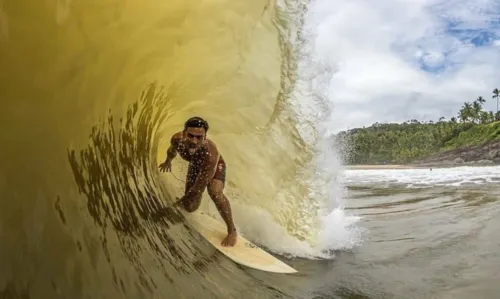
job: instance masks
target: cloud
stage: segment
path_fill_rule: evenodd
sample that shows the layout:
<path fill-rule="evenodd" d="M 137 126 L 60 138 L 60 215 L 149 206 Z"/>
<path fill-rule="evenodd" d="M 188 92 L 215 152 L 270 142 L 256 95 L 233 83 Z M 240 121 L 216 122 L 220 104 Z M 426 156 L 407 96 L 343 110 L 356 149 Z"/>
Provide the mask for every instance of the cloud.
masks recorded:
<path fill-rule="evenodd" d="M 333 122 L 337 130 L 369 125 L 376 122 L 402 121 L 413 118 L 429 120 L 437 120 L 440 116 L 450 117 L 455 115 L 464 101 L 472 101 L 481 95 L 487 100 L 486 109 L 496 109 L 496 104 L 491 98 L 493 88 L 500 87 L 500 0 L 339 0 L 316 0 L 311 2 L 306 18 L 306 26 L 316 35 L 309 41 L 313 46 L 313 56 L 317 64 L 311 63 L 311 69 L 328 63 L 335 71 L 330 80 L 326 92 L 334 104 Z"/>

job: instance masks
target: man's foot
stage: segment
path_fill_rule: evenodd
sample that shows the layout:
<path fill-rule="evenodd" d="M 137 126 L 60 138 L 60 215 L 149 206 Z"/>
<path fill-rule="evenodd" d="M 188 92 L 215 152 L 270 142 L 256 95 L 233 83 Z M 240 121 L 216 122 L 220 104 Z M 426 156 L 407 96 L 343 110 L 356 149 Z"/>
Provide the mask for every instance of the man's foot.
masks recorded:
<path fill-rule="evenodd" d="M 226 237 L 221 243 L 222 246 L 229 247 L 227 246 L 231 247 L 235 245 L 237 241 L 237 238 L 238 236 L 236 231 L 232 231 L 234 232 L 229 233 Z"/>

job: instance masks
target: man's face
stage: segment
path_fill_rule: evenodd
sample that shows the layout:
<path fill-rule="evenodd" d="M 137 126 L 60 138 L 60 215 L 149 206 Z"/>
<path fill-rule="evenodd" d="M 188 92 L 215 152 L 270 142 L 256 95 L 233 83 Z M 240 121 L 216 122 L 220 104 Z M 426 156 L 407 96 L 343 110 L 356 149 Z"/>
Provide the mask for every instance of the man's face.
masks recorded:
<path fill-rule="evenodd" d="M 190 153 L 194 153 L 203 143 L 205 139 L 205 129 L 203 128 L 189 127 L 185 130 L 184 135 L 184 137 L 187 142 L 187 145 Z"/>

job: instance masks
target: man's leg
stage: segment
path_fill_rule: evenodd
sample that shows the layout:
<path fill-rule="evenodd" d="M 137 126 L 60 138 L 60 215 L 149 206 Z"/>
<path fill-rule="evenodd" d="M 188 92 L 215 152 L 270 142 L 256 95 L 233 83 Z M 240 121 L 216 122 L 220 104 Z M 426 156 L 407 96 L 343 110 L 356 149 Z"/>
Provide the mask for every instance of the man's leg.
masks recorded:
<path fill-rule="evenodd" d="M 207 189 L 209 195 L 213 201 L 217 208 L 227 227 L 228 233 L 230 233 L 236 230 L 232 217 L 232 213 L 230 203 L 226 197 L 223 192 L 224 186 L 224 182 L 218 179 L 214 178 L 209 184 Z"/>
<path fill-rule="evenodd" d="M 193 163 L 189 163 L 188 169 L 185 186 L 185 193 L 193 186 L 196 180 L 197 176 L 199 172 L 199 167 L 194 166 Z M 188 201 L 189 202 L 183 202 L 183 206 L 186 211 L 188 212 L 192 212 L 196 211 L 199 207 L 201 203 L 201 196 L 197 199 Z"/>

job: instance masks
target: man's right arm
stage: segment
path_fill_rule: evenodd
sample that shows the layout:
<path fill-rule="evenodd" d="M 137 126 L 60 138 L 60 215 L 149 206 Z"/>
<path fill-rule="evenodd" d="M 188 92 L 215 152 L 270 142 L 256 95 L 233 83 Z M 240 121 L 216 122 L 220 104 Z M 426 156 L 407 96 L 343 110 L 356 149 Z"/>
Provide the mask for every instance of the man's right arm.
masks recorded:
<path fill-rule="evenodd" d="M 178 139 L 177 134 L 174 134 L 171 139 L 170 145 L 168 149 L 167 150 L 167 156 L 165 162 L 170 162 L 176 157 L 177 153 L 177 147 Z"/>

